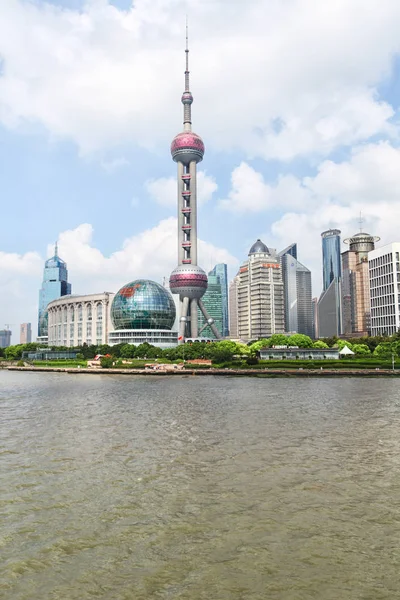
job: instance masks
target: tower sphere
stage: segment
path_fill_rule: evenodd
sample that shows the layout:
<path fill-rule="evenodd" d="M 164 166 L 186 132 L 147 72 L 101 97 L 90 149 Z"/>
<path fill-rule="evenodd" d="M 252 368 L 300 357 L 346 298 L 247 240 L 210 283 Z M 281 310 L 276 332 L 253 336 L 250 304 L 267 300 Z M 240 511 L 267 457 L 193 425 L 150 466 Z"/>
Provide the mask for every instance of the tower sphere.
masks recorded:
<path fill-rule="evenodd" d="M 127 329 L 147 329 L 151 330 L 155 329 L 170 330 L 174 324 L 176 313 L 174 300 L 168 290 L 156 282 L 150 280 L 138 279 L 123 286 L 114 297 L 111 308 L 111 315 L 112 321 L 116 330 Z"/>
<path fill-rule="evenodd" d="M 196 265 L 178 265 L 170 275 L 170 289 L 172 293 L 187 297 L 190 299 L 200 299 L 206 291 L 208 286 L 208 280 L 205 271 L 200 267 Z"/>
<path fill-rule="evenodd" d="M 181 100 L 183 104 L 192 104 L 193 102 L 193 97 L 190 91 L 185 91 L 182 96 Z"/>
<path fill-rule="evenodd" d="M 205 150 L 204 144 L 200 136 L 193 132 L 189 131 L 185 131 L 176 135 L 171 144 L 171 153 L 172 157 L 175 162 L 183 162 L 184 164 L 188 164 L 193 161 L 198 162 L 202 161 Z"/>

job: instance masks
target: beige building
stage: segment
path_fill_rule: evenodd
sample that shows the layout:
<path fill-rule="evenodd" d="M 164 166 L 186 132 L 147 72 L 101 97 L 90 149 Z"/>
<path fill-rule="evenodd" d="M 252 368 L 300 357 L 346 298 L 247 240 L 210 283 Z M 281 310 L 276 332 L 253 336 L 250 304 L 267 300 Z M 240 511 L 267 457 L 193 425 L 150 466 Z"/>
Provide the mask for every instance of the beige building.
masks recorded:
<path fill-rule="evenodd" d="M 270 249 L 258 239 L 250 249 L 248 259 L 242 265 L 237 276 L 237 309 L 238 337 L 244 341 L 255 340 L 270 336 L 276 333 L 283 333 L 285 329 L 284 322 L 284 294 L 281 265 L 275 251 Z"/>
<path fill-rule="evenodd" d="M 48 312 L 48 346 L 65 346 L 70 347 L 85 345 L 99 345 L 108 343 L 108 335 L 112 327 L 110 313 L 112 301 L 115 294 L 108 292 L 93 294 L 80 296 L 76 295 L 63 296 L 49 303 L 47 308 Z"/>
<path fill-rule="evenodd" d="M 400 330 L 400 243 L 396 242 L 384 246 L 370 252 L 368 256 L 371 302 L 371 336 L 386 335 L 392 335 Z"/>
<path fill-rule="evenodd" d="M 24 344 L 31 343 L 32 341 L 32 336 L 31 323 L 24 323 L 20 325 L 20 344 Z"/>
<path fill-rule="evenodd" d="M 361 232 L 344 241 L 349 244 L 349 250 L 342 254 L 342 326 L 344 335 L 364 336 L 370 334 L 371 330 L 371 309 L 368 255 L 375 247 L 375 242 L 380 239 L 365 233 Z"/>

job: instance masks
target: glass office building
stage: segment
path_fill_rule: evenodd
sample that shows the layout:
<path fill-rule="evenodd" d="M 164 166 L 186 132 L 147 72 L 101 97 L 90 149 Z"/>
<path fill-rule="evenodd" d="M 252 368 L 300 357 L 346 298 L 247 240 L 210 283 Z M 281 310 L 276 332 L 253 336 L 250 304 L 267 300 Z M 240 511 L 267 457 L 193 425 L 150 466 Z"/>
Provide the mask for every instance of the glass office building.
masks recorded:
<path fill-rule="evenodd" d="M 296 332 L 307 335 L 311 337 L 313 333 L 312 324 L 312 298 L 311 273 L 309 269 L 300 263 L 297 259 L 297 244 L 294 243 L 278 254 L 281 260 L 282 276 L 284 287 L 285 330 L 288 334 Z"/>
<path fill-rule="evenodd" d="M 52 301 L 60 297 L 71 294 L 71 285 L 68 281 L 68 276 L 67 265 L 58 255 L 58 248 L 56 243 L 54 256 L 47 260 L 45 264 L 42 286 L 39 293 L 38 333 L 38 337 L 48 337 L 48 318 L 47 305 Z"/>
<path fill-rule="evenodd" d="M 215 275 L 208 275 L 208 288 L 202 299 L 205 307 L 210 317 L 214 319 L 215 326 L 222 336 L 223 320 L 223 315 L 222 288 L 219 277 Z M 206 322 L 203 314 L 199 312 L 199 336 L 215 339 L 215 336 L 209 328 L 205 326 Z M 201 330 L 204 327 L 206 328 L 202 333 Z"/>
<path fill-rule="evenodd" d="M 340 237 L 341 231 L 336 229 L 331 229 L 321 233 L 322 241 L 322 250 L 323 272 L 323 292 L 327 290 L 334 279 L 341 279 L 341 239 Z"/>
<path fill-rule="evenodd" d="M 229 337 L 229 317 L 228 294 L 228 284 L 227 269 L 227 265 L 223 263 L 215 265 L 213 269 L 209 272 L 209 276 L 218 276 L 221 287 L 222 316 L 222 329 L 221 331 L 222 337 Z"/>

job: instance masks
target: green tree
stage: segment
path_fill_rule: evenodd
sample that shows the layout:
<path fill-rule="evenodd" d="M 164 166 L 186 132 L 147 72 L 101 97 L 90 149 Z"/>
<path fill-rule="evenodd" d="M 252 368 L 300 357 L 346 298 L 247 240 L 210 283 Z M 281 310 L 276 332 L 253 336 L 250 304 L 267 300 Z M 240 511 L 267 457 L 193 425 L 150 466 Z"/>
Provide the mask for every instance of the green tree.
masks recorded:
<path fill-rule="evenodd" d="M 370 355 L 371 353 L 371 351 L 367 344 L 353 344 L 352 350 L 354 351 L 356 355 Z"/>
<path fill-rule="evenodd" d="M 215 344 L 212 350 L 211 355 L 211 359 L 213 364 L 220 364 L 225 362 L 229 362 L 233 359 L 233 355 L 232 351 L 227 348 L 218 348 Z"/>
<path fill-rule="evenodd" d="M 349 341 L 341 339 L 338 339 L 335 345 L 340 350 L 341 350 L 346 346 L 351 350 L 353 349 L 353 345 Z"/>
<path fill-rule="evenodd" d="M 300 348 L 310 348 L 313 346 L 313 342 L 311 338 L 309 336 L 302 334 L 297 333 L 292 335 L 288 338 L 287 343 L 290 346 L 297 346 Z"/>
<path fill-rule="evenodd" d="M 328 344 L 325 342 L 321 340 L 318 340 L 313 343 L 313 348 L 317 348 L 324 349 L 329 348 Z"/>
<path fill-rule="evenodd" d="M 123 358 L 134 358 L 136 354 L 136 346 L 132 344 L 124 344 L 120 350 L 120 356 Z"/>

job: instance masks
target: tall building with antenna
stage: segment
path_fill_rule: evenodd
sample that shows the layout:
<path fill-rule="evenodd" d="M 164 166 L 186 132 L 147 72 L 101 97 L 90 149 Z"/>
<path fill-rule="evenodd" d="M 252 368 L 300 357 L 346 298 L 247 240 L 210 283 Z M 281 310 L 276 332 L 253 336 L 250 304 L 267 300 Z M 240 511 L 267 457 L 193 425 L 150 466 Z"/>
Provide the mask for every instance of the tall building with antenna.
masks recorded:
<path fill-rule="evenodd" d="M 177 163 L 178 179 L 178 265 L 170 275 L 170 289 L 172 293 L 179 294 L 180 302 L 178 339 L 181 344 L 187 338 L 197 338 L 199 333 L 198 324 L 198 310 L 200 309 L 207 323 L 216 338 L 220 339 L 221 335 L 207 311 L 202 301 L 202 297 L 207 289 L 208 281 L 206 273 L 197 263 L 197 164 L 202 161 L 205 150 L 204 144 L 200 136 L 192 131 L 191 106 L 193 102 L 193 97 L 190 91 L 189 76 L 189 61 L 188 30 L 186 24 L 186 50 L 185 89 L 181 99 L 184 108 L 183 131 L 174 137 L 171 146 L 172 159 Z"/>
<path fill-rule="evenodd" d="M 363 227 L 363 220 L 360 214 L 360 225 L 359 232 L 351 237 L 344 240 L 344 243 L 349 245 L 349 250 L 342 253 L 342 296 L 343 318 L 343 333 L 347 335 L 362 336 L 371 334 L 371 303 L 369 273 L 368 258 L 369 253 L 375 249 L 375 244 L 380 238 L 369 234 L 362 231 Z"/>
<path fill-rule="evenodd" d="M 49 258 L 45 263 L 42 286 L 39 292 L 38 332 L 38 341 L 47 342 L 48 332 L 48 318 L 47 305 L 52 301 L 62 296 L 71 294 L 71 285 L 68 281 L 68 276 L 67 265 L 58 255 L 58 244 L 56 243 L 53 257 Z"/>

